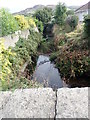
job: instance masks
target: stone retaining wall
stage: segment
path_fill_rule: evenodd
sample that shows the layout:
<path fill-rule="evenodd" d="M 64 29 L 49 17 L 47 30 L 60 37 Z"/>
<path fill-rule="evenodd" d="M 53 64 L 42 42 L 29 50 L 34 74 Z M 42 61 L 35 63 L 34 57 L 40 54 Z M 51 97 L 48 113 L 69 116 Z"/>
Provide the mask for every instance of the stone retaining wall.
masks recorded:
<path fill-rule="evenodd" d="M 81 118 L 89 118 L 89 108 L 88 108 L 90 104 L 89 105 L 88 98 L 88 88 L 73 88 L 75 89 L 63 88 L 59 89 L 56 91 L 54 91 L 50 88 L 39 88 L 37 89 L 21 89 L 16 90 L 13 92 L 0 92 L 0 119 L 3 118 L 54 118 L 52 119 L 61 118 Z"/>
<path fill-rule="evenodd" d="M 14 33 L 16 34 L 12 34 L 7 36 L 1 37 L 5 39 L 4 44 L 6 49 L 11 46 L 14 47 L 15 47 L 15 43 L 19 40 L 19 37 L 24 38 L 26 38 L 27 40 L 29 33 L 30 35 L 29 30 L 26 30 L 22 31 L 18 31 Z"/>

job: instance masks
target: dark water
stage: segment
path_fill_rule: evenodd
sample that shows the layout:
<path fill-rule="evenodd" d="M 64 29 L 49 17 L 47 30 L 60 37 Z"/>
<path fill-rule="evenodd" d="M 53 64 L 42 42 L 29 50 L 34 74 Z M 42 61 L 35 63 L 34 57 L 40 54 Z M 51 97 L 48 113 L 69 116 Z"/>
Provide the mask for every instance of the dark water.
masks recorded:
<path fill-rule="evenodd" d="M 60 88 L 68 86 L 64 83 L 64 80 L 63 82 L 60 76 L 60 74 L 57 68 L 56 69 L 54 64 L 50 62 L 49 57 L 49 56 L 40 55 L 38 59 L 37 64 L 35 71 L 33 75 L 33 79 L 40 83 L 42 83 L 44 86 L 45 87 Z"/>

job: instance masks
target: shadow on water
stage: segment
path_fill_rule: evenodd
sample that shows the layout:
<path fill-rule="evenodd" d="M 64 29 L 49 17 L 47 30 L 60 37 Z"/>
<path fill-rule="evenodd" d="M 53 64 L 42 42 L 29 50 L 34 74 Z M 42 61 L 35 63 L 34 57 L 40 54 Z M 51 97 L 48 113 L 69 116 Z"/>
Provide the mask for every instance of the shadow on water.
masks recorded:
<path fill-rule="evenodd" d="M 59 88 L 66 87 L 67 86 L 64 82 L 64 80 L 63 82 L 60 76 L 60 74 L 57 68 L 56 69 L 54 64 L 50 62 L 49 57 L 50 56 L 40 55 L 38 59 L 37 64 L 35 71 L 33 75 L 33 80 L 35 80 L 40 83 L 44 85 L 44 87 Z"/>

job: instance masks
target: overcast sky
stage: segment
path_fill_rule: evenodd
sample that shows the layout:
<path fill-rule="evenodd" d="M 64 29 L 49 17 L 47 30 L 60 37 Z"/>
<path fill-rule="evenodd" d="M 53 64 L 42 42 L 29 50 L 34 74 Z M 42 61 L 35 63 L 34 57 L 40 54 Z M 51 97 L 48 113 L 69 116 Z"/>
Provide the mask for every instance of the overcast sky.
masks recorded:
<path fill-rule="evenodd" d="M 71 5 L 79 6 L 84 4 L 90 1 L 88 0 L 0 0 L 0 8 L 4 7 L 9 9 L 11 12 L 15 12 L 26 9 L 26 8 L 33 7 L 35 5 L 41 4 L 44 5 L 55 5 L 59 2 L 63 2 L 64 3 L 68 6 L 73 6 Z"/>

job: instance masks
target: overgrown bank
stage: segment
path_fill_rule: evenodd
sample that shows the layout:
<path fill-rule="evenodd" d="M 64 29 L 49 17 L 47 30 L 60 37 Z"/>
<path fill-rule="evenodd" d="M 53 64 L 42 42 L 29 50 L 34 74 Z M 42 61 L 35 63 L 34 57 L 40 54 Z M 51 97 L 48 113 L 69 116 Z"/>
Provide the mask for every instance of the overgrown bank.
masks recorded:
<path fill-rule="evenodd" d="M 85 77 L 85 79 L 90 78 L 90 48 L 89 44 L 88 37 L 87 38 L 84 34 L 84 30 L 83 27 L 80 27 L 80 29 L 78 25 L 78 28 L 72 32 L 66 33 L 63 32 L 63 33 L 59 31 L 57 32 L 57 29 L 54 29 L 54 33 L 56 33 L 58 34 L 54 34 L 54 44 L 56 48 L 56 51 L 55 52 L 51 54 L 51 60 L 54 60 L 56 64 L 57 67 L 59 68 L 60 72 L 61 75 L 64 80 L 75 78 Z"/>
<path fill-rule="evenodd" d="M 33 69 L 33 65 L 35 62 L 35 60 L 37 56 L 37 51 L 38 45 L 39 45 L 42 38 L 41 34 L 36 32 L 32 30 L 30 30 L 30 34 L 27 40 L 22 38 L 20 38 L 18 42 L 17 42 L 15 47 L 13 48 L 10 47 L 10 48 L 6 50 L 4 47 L 3 40 L 0 40 L 0 60 L 1 58 L 0 64 L 1 68 L 0 83 L 0 90 L 6 90 L 20 88 L 39 87 L 38 86 L 40 85 L 38 84 L 34 81 L 34 82 L 29 80 L 31 79 L 27 77 L 23 74 L 25 73 L 21 73 L 21 70 L 24 63 L 29 60 L 29 64 L 31 68 L 30 71 L 31 69 L 30 73 L 31 73 Z"/>
<path fill-rule="evenodd" d="M 89 82 L 90 76 L 90 39 L 89 41 L 90 37 L 86 34 L 89 32 L 87 32 L 89 28 L 89 21 L 88 19 L 88 24 L 87 26 L 84 22 L 82 25 L 78 25 L 72 32 L 72 30 L 68 31 L 67 25 L 62 26 L 55 24 L 54 23 L 53 28 L 52 35 L 54 35 L 53 37 L 49 37 L 44 41 L 42 43 L 40 48 L 42 53 L 47 54 L 49 54 L 52 62 L 54 61 L 56 65 L 56 67 L 60 70 L 60 74 L 63 80 L 67 81 L 65 82 L 72 80 L 76 80 L 78 84 L 77 86 L 79 86 L 79 82 L 82 81 L 84 87 L 85 81 L 89 83 L 87 84 L 86 85 L 86 86 L 90 86 L 90 82 Z M 82 80 L 82 78 L 84 80 L 84 84 Z M 48 28 L 49 30 L 49 27 Z M 80 81 L 77 81 L 78 80 Z"/>

